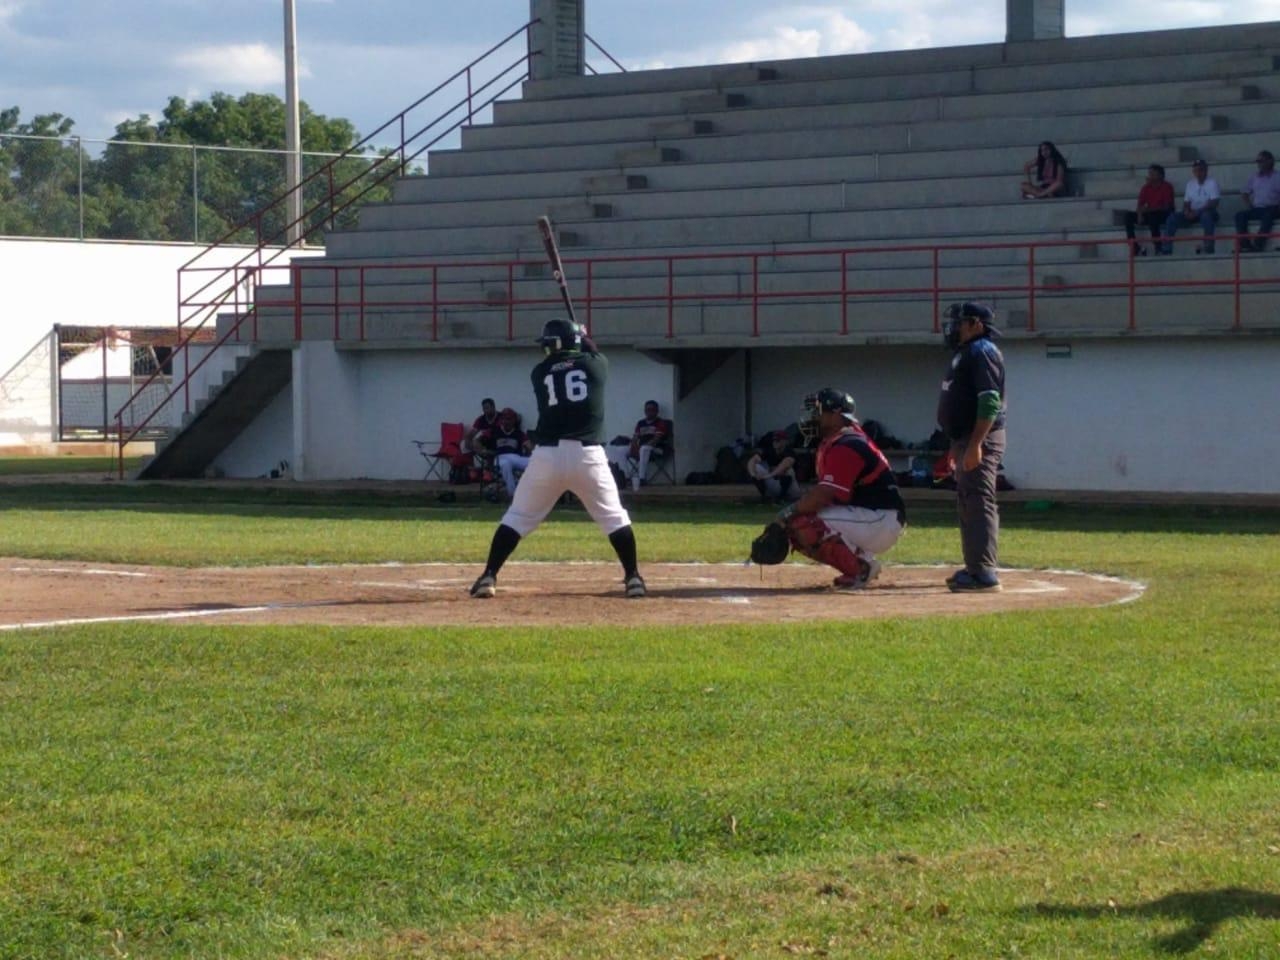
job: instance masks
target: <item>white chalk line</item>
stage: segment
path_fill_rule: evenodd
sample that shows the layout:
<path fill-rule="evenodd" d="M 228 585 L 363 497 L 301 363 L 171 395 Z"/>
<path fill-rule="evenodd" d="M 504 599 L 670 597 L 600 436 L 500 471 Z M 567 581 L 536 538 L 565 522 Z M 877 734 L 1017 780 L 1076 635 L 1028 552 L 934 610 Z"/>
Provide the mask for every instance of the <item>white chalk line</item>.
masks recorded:
<path fill-rule="evenodd" d="M 98 569 L 83 569 L 52 567 L 15 566 L 10 568 L 8 572 L 17 573 L 58 574 L 67 574 L 93 576 L 113 576 L 122 577 L 145 578 L 153 575 L 147 572 Z"/>

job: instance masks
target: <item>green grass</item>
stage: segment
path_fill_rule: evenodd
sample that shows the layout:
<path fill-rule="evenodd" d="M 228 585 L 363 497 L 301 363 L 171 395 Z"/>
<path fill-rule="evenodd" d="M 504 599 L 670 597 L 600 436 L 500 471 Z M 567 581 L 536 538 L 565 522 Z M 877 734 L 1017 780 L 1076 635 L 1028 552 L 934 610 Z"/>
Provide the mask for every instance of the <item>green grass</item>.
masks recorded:
<path fill-rule="evenodd" d="M 76 456 L 53 456 L 49 457 L 0 457 L 0 476 L 20 476 L 86 474 L 99 474 L 114 477 L 118 474 L 119 464 L 116 457 Z M 141 457 L 129 457 L 125 459 L 126 474 L 136 469 L 141 465 Z"/>
<path fill-rule="evenodd" d="M 1002 549 L 1006 564 L 1093 569 L 1147 581 L 1147 597 L 1124 607 L 956 618 L 742 627 L 598 630 L 574 627 L 570 608 L 559 630 L 237 628 L 123 625 L 0 634 L 0 957 L 270 958 L 599 957 L 1147 958 L 1180 955 L 1268 959 L 1280 952 L 1280 660 L 1276 657 L 1280 523 L 1275 514 L 1161 509 L 1029 511 L 1008 507 Z M 483 558 L 497 508 L 425 506 L 403 496 L 181 490 L 128 486 L 0 490 L 0 555 L 196 564 Z M 634 512 L 643 559 L 737 559 L 768 512 L 752 506 L 637 508 Z M 579 514 L 552 520 L 519 548 L 517 559 L 609 558 L 608 544 Z M 953 562 L 958 545 L 948 510 L 919 511 L 892 561 Z"/>

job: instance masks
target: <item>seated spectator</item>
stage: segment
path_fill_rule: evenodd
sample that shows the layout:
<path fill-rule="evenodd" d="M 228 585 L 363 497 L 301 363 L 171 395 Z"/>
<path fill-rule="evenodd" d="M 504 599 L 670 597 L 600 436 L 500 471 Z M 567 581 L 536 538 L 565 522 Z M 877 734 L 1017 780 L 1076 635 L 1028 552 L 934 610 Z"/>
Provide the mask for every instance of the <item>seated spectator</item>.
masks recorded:
<path fill-rule="evenodd" d="M 1163 251 L 1167 254 L 1172 252 L 1172 245 L 1169 241 L 1180 227 L 1199 222 L 1203 230 L 1205 238 L 1202 247 L 1198 247 L 1196 252 L 1213 253 L 1216 224 L 1219 218 L 1220 188 L 1214 179 L 1208 176 L 1208 164 L 1204 159 L 1198 159 L 1192 163 L 1192 177 L 1186 184 L 1182 209 L 1171 213 L 1165 221 Z"/>
<path fill-rule="evenodd" d="M 1154 163 L 1149 166 L 1144 184 L 1139 192 L 1135 211 L 1125 211 L 1124 226 L 1127 238 L 1132 242 L 1133 255 L 1145 255 L 1147 248 L 1136 242 L 1135 227 L 1140 223 L 1147 227 L 1154 242 L 1154 253 L 1161 254 L 1160 231 L 1162 226 L 1175 209 L 1175 199 L 1172 185 L 1166 181 L 1164 166 Z"/>
<path fill-rule="evenodd" d="M 772 502 L 793 502 L 799 499 L 801 494 L 795 472 L 797 457 L 786 431 L 776 430 L 766 435 L 748 460 L 747 471 L 762 497 Z"/>
<path fill-rule="evenodd" d="M 648 474 L 650 460 L 662 458 L 668 452 L 672 438 L 673 426 L 672 421 L 659 417 L 660 407 L 656 400 L 649 400 L 644 405 L 644 417 L 637 422 L 628 449 L 628 459 L 633 463 L 632 482 L 633 489 L 638 489 Z"/>
<path fill-rule="evenodd" d="M 1066 195 L 1068 164 L 1066 159 L 1051 141 L 1044 141 L 1039 144 L 1036 157 L 1024 165 L 1024 173 L 1030 178 L 1021 184 L 1021 192 L 1024 199 L 1051 198 Z"/>
<path fill-rule="evenodd" d="M 512 408 L 505 408 L 498 414 L 496 426 L 477 435 L 478 448 L 485 455 L 492 456 L 502 477 L 508 501 L 512 498 L 518 481 L 517 472 L 522 473 L 528 467 L 531 450 L 530 442 L 524 431 L 519 428 L 519 416 Z"/>
<path fill-rule="evenodd" d="M 476 439 L 478 435 L 496 427 L 498 414 L 495 402 L 492 398 L 483 398 L 482 403 L 482 415 L 475 420 L 464 438 L 463 448 L 477 453 Z"/>
<path fill-rule="evenodd" d="M 1267 247 L 1267 234 L 1271 233 L 1280 207 L 1280 179 L 1274 175 L 1274 158 L 1271 152 L 1264 150 L 1259 152 L 1256 161 L 1259 170 L 1251 175 L 1242 193 L 1246 208 L 1236 213 L 1235 218 L 1236 233 L 1241 235 L 1240 248 L 1242 252 L 1263 252 Z M 1249 222 L 1259 220 L 1259 237 L 1255 240 L 1247 239 Z"/>

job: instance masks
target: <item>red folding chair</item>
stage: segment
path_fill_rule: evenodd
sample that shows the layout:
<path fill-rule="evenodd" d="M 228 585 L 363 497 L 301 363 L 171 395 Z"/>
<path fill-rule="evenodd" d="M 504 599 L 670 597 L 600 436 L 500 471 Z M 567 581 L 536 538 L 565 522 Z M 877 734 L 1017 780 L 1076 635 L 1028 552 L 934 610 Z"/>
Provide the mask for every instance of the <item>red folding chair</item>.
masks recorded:
<path fill-rule="evenodd" d="M 463 423 L 442 422 L 440 426 L 441 433 L 439 441 L 428 441 L 418 440 L 412 441 L 427 464 L 427 470 L 423 478 L 426 482 L 433 479 L 443 482 L 448 482 L 452 467 L 460 463 L 471 464 L 471 457 L 463 452 L 462 445 L 466 429 Z"/>

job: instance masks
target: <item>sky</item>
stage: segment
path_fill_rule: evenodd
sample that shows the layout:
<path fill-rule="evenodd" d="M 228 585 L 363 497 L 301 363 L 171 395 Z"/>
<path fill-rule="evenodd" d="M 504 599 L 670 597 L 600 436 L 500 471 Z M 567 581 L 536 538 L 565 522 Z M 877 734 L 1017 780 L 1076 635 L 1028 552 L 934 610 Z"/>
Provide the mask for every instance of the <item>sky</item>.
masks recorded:
<path fill-rule="evenodd" d="M 85 138 L 110 138 L 119 122 L 146 114 L 157 120 L 171 96 L 203 101 L 216 91 L 238 96 L 248 91 L 284 96 L 284 2 L 273 0 L 0 0 L 0 108 L 19 107 L 22 121 L 55 111 L 74 120 L 74 132 Z M 1004 40 L 1005 0 L 860 0 L 853 2 L 766 0 L 586 0 L 586 31 L 629 70 L 996 42 Z M 529 19 L 527 0 L 295 0 L 300 96 L 316 114 L 349 119 L 361 134 L 369 133 Z M 1162 0 L 1158 4 L 1119 3 L 1114 0 L 1066 0 L 1066 35 L 1075 36 L 1280 19 L 1280 0 Z M 604 68 L 604 59 L 593 53 L 588 60 Z"/>

